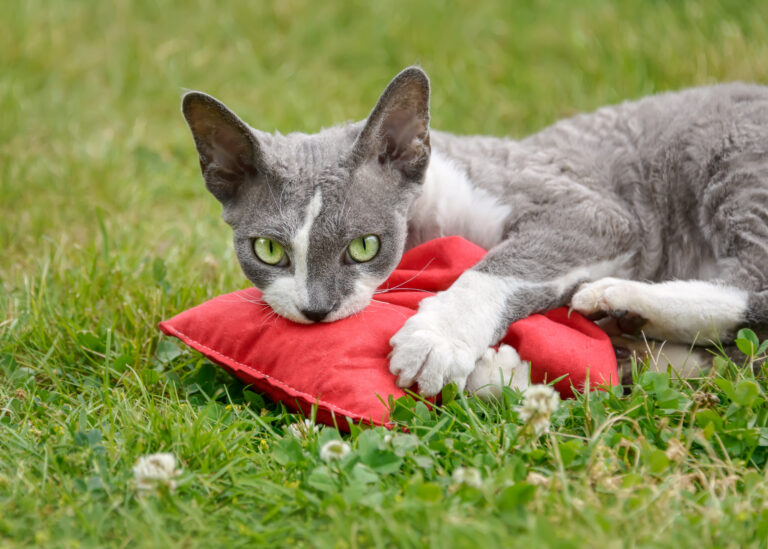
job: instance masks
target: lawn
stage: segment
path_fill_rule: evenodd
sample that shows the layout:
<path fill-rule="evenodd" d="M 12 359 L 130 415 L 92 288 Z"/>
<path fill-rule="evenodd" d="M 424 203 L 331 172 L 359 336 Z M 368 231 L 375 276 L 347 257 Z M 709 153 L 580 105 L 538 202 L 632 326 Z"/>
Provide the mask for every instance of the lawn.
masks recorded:
<path fill-rule="evenodd" d="M 458 396 L 432 411 L 413 400 L 397 403 L 398 430 L 356 429 L 348 436 L 327 428 L 298 437 L 288 428 L 301 419 L 252 392 L 196 354 L 159 335 L 157 322 L 218 294 L 246 287 L 216 201 L 205 191 L 190 136 L 178 110 L 183 89 L 202 89 L 222 99 L 254 126 L 266 130 L 307 131 L 366 116 L 384 85 L 402 67 L 419 62 L 433 78 L 432 126 L 454 132 L 522 136 L 569 114 L 663 90 L 727 80 L 768 82 L 768 5 L 763 1 L 512 1 L 244 2 L 229 6 L 209 0 L 168 1 L 8 0 L 0 22 L 0 547 L 192 547 L 287 546 L 350 547 L 765 547 L 768 530 L 768 411 L 766 378 L 721 358 L 705 379 L 680 380 L 671 372 L 638 372 L 628 391 L 601 392 L 563 403 L 553 415 L 551 432 L 537 436 L 526 429 L 518 411 L 521 395 L 511 389 L 491 405 Z M 132 469 L 142 455 L 172 452 L 180 470 L 175 487 L 140 492 Z M 341 461 L 322 461 L 320 447 L 341 437 L 352 449 Z"/>

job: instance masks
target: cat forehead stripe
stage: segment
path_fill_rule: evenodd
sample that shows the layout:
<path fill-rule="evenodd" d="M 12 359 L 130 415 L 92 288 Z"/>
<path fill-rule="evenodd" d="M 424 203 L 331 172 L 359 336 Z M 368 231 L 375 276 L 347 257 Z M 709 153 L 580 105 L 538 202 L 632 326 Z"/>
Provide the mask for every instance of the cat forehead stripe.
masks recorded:
<path fill-rule="evenodd" d="M 309 242 L 312 226 L 320 211 L 322 206 L 322 197 L 321 190 L 318 188 L 309 203 L 305 212 L 303 223 L 292 240 L 293 257 L 295 268 L 295 272 L 294 276 L 301 306 L 309 303 L 309 297 L 307 283 Z"/>

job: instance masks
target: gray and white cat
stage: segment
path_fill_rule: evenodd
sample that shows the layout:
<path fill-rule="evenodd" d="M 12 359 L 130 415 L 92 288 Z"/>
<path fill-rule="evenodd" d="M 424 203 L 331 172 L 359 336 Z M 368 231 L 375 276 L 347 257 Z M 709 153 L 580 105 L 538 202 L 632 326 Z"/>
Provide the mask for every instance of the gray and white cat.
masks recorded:
<path fill-rule="evenodd" d="M 463 387 L 511 322 L 536 312 L 568 304 L 582 313 L 628 311 L 645 319 L 644 332 L 650 337 L 686 343 L 730 339 L 738 327 L 768 323 L 768 88 L 755 85 L 726 84 L 652 96 L 563 120 L 524 140 L 455 135 L 429 130 L 429 81 L 422 69 L 410 66 L 393 79 L 366 120 L 330 128 L 313 135 L 268 133 L 252 129 L 216 99 L 197 91 L 183 95 L 182 111 L 193 133 L 206 186 L 223 205 L 223 218 L 234 229 L 234 245 L 243 270 L 277 314 L 297 322 L 330 322 L 353 314 L 368 306 L 378 285 L 393 271 L 405 249 L 439 236 L 460 235 L 490 250 L 485 258 L 444 292 L 427 299 L 392 339 L 390 369 L 404 388 L 416 382 L 424 395 L 434 395 L 451 381 Z"/>

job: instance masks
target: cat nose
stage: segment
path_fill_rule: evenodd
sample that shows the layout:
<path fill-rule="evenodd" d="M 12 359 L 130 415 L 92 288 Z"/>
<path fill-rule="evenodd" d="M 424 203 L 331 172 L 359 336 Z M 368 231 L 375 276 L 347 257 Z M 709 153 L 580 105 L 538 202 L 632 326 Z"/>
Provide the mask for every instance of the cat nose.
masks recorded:
<path fill-rule="evenodd" d="M 319 322 L 326 318 L 333 309 L 333 307 L 326 308 L 306 309 L 301 309 L 301 313 L 309 320 L 316 322 Z"/>

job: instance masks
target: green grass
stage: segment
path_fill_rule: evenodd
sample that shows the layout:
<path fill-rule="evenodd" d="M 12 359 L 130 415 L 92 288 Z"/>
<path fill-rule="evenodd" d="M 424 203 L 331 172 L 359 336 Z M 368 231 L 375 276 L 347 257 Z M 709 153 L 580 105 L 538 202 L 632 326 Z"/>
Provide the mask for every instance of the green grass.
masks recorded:
<path fill-rule="evenodd" d="M 400 402 L 397 414 L 404 428 L 388 443 L 378 428 L 345 436 L 354 450 L 344 461 L 327 467 L 319 458 L 319 445 L 339 434 L 327 428 L 301 442 L 286 433 L 295 416 L 253 394 L 196 355 L 160 338 L 156 322 L 213 296 L 245 286 L 216 203 L 204 190 L 190 136 L 179 114 L 179 96 L 184 88 L 201 89 L 218 96 L 259 129 L 309 130 L 366 115 L 389 78 L 406 65 L 420 62 L 433 77 L 433 127 L 458 132 L 522 136 L 568 114 L 656 91 L 725 80 L 768 81 L 768 8 L 763 1 L 497 2 L 388 1 L 335 3 L 290 0 L 222 6 L 212 1 L 8 1 L 0 19 L 0 491 L 0 547 L 159 547 L 285 545 L 357 547 L 368 546 L 763 547 L 768 533 L 768 413 L 766 380 L 725 361 L 707 379 L 681 381 L 667 374 L 639 374 L 628 396 L 604 392 L 563 404 L 553 419 L 553 432 L 538 439 L 524 434 L 515 408 L 520 396 L 510 390 L 496 406 L 460 398 L 431 413 L 416 402 Z M 138 497 L 131 468 L 140 456 L 157 451 L 174 452 L 183 468 L 176 490 Z M 451 475 L 459 466 L 477 468 L 482 486 L 456 486 Z M 717 394 L 721 402 L 709 408 L 695 404 L 694 392 Z"/>

